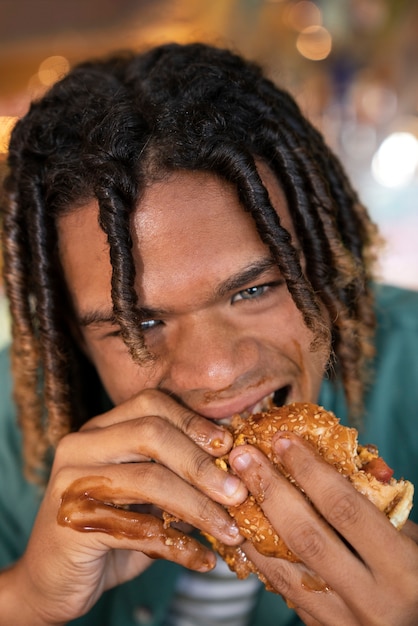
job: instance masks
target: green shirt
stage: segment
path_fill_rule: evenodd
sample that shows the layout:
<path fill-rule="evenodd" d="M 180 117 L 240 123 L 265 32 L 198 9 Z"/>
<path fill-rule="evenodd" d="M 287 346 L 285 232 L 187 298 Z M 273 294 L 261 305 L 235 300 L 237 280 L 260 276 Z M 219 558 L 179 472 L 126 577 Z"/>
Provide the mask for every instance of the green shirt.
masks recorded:
<path fill-rule="evenodd" d="M 375 443 L 387 463 L 395 470 L 395 477 L 404 476 L 418 486 L 418 293 L 391 287 L 376 286 L 378 325 L 376 340 L 377 356 L 374 362 L 375 380 L 366 397 L 366 412 L 359 438 L 362 443 Z M 5 566 L 19 557 L 25 549 L 39 502 L 39 494 L 34 486 L 25 481 L 21 471 L 20 435 L 15 423 L 15 413 L 11 397 L 11 385 L 7 352 L 0 354 L 0 568 Z M 89 614 L 71 623 L 83 626 L 114 626 L 161 625 L 172 597 L 176 580 L 182 569 L 174 563 L 157 560 L 144 574 L 130 582 L 105 593 Z M 294 626 L 302 624 L 293 611 L 289 610 L 279 596 L 262 590 L 259 596 L 252 620 L 254 626 Z M 324 380 L 319 402 L 334 412 L 347 424 L 347 412 L 342 392 Z M 418 513 L 416 507 L 411 513 L 411 519 L 418 522 Z"/>

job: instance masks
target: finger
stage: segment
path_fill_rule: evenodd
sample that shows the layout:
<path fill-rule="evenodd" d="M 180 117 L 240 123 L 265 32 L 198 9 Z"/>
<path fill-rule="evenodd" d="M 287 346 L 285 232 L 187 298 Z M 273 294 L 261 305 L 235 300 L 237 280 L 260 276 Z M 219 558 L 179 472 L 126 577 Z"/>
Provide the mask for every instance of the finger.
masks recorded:
<path fill-rule="evenodd" d="M 231 433 L 225 427 L 216 425 L 213 421 L 204 418 L 177 403 L 176 401 L 161 391 L 153 389 L 147 389 L 106 413 L 92 419 L 83 426 L 81 430 L 88 430 L 96 428 L 102 428 L 114 424 L 137 418 L 141 416 L 153 416 L 158 415 L 171 423 L 184 433 L 199 446 L 214 456 L 222 456 L 230 450 L 233 440 Z"/>
<path fill-rule="evenodd" d="M 401 532 L 411 539 L 417 544 L 418 544 L 418 525 L 410 521 L 407 521 L 403 527 Z"/>
<path fill-rule="evenodd" d="M 64 494 L 58 516 L 58 523 L 79 532 L 104 533 L 109 537 L 106 542 L 107 547 L 139 551 L 153 559 L 164 558 L 178 563 L 196 571 L 207 571 L 213 568 L 216 563 L 213 553 L 193 538 L 169 526 L 165 526 L 162 520 L 148 514 L 140 514 L 132 511 L 116 508 L 107 503 L 95 500 L 94 489 L 85 491 L 85 480 L 81 479 L 80 485 L 75 484 Z"/>
<path fill-rule="evenodd" d="M 308 612 L 301 608 L 295 608 L 295 611 L 299 616 L 305 626 L 328 626 L 326 625 L 335 626 L 334 617 L 332 617 L 330 622 L 330 615 L 325 616 L 325 621 L 323 620 L 319 621 L 315 618 L 311 616 Z M 354 622 L 349 622 L 355 626 L 359 626 L 358 622 L 356 619 Z M 345 624 L 347 622 L 340 622 Z"/>
<path fill-rule="evenodd" d="M 147 416 L 120 423 L 113 424 L 107 427 L 68 435 L 59 444 L 56 452 L 55 467 L 64 467 L 70 461 L 71 465 L 106 464 L 113 463 L 117 464 L 136 463 L 152 459 L 164 465 L 213 499 L 227 505 L 232 505 L 243 501 L 248 493 L 240 478 L 218 468 L 213 457 L 201 448 L 170 423 L 158 416 Z"/>
<path fill-rule="evenodd" d="M 346 544 L 327 522 L 310 504 L 304 495 L 278 472 L 261 452 L 250 446 L 243 446 L 230 452 L 230 462 L 255 496 L 278 533 L 295 554 L 326 581 L 342 603 L 348 607 L 359 623 L 395 623 L 397 615 L 406 614 L 410 616 L 416 614 L 416 575 L 417 553 L 413 541 L 397 532 L 377 509 L 370 502 L 372 520 L 367 520 L 359 530 L 360 535 L 364 534 L 375 543 L 376 551 L 371 557 L 372 563 L 380 565 L 376 569 L 359 559 L 355 550 Z M 287 469 L 309 495 L 305 473 L 310 471 L 316 475 L 318 481 L 322 480 L 318 467 L 313 468 L 313 463 L 324 463 L 314 457 L 303 443 L 295 441 L 294 448 L 299 444 L 300 453 L 291 462 L 286 459 L 286 454 L 282 453 L 281 458 Z M 317 507 L 321 509 L 321 498 L 327 498 L 327 488 L 336 478 L 352 489 L 356 498 L 362 502 L 365 498 L 357 493 L 351 485 L 330 466 L 315 496 Z M 372 534 L 376 533 L 373 523 L 375 516 L 383 518 L 390 532 L 375 541 Z M 317 619 L 316 602 L 313 608 L 298 602 L 297 597 L 287 594 L 288 598 L 294 598 L 295 604 L 305 609 Z M 260 557 L 254 556 L 254 562 L 260 563 Z M 267 566 L 259 564 L 259 570 Z M 304 467 L 301 472 L 298 464 Z"/>
<path fill-rule="evenodd" d="M 384 544 L 389 550 L 391 545 L 394 550 L 401 549 L 401 536 L 386 517 L 364 496 L 356 491 L 352 484 L 332 466 L 324 461 L 314 449 L 299 437 L 291 436 L 286 438 L 278 437 L 273 439 L 273 447 L 278 457 L 291 475 L 307 494 L 316 508 L 328 522 L 355 550 L 368 567 L 376 571 L 387 569 L 387 551 L 381 551 Z"/>
<path fill-rule="evenodd" d="M 335 532 L 310 504 L 305 496 L 273 466 L 259 450 L 250 446 L 239 446 L 230 452 L 230 463 L 246 484 L 249 490 L 255 497 L 278 534 L 290 549 L 304 563 L 323 578 L 338 592 L 342 591 L 345 598 L 356 590 L 359 581 L 366 585 L 370 576 L 369 572 Z"/>
<path fill-rule="evenodd" d="M 241 548 L 267 580 L 276 592 L 283 596 L 289 607 L 294 609 L 303 619 L 305 624 L 327 626 L 335 626 L 335 624 L 343 624 L 347 626 L 358 626 L 358 622 L 354 618 L 342 598 L 338 596 L 322 578 L 302 564 L 291 563 L 285 560 L 261 555 L 251 543 L 245 541 Z"/>
<path fill-rule="evenodd" d="M 85 470 L 83 476 L 76 478 L 65 469 L 60 473 L 59 480 L 65 487 L 55 486 L 56 492 L 60 494 L 60 504 L 57 516 L 59 523 L 86 532 L 91 530 L 115 534 L 133 528 L 133 532 L 141 531 L 137 521 L 142 515 L 131 508 L 135 504 L 151 503 L 172 515 L 177 519 L 184 521 L 205 532 L 211 534 L 224 543 L 233 545 L 241 541 L 238 528 L 224 508 L 195 489 L 166 468 L 156 463 L 141 463 L 139 464 L 128 464 L 118 467 L 116 472 L 114 466 L 102 466 L 100 475 L 88 474 Z M 116 530 L 114 524 L 115 519 L 119 522 Z"/>

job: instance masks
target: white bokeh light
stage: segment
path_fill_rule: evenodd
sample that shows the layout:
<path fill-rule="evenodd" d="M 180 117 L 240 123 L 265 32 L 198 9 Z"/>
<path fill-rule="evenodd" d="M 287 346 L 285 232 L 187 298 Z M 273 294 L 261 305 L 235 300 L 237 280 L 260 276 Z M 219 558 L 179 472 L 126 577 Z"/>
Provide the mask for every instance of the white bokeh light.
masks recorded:
<path fill-rule="evenodd" d="M 406 132 L 395 132 L 388 136 L 382 143 L 375 154 L 372 161 L 372 173 L 377 182 L 386 187 L 393 188 L 408 185 L 413 179 L 416 174 L 418 165 L 418 141 L 412 133 Z"/>

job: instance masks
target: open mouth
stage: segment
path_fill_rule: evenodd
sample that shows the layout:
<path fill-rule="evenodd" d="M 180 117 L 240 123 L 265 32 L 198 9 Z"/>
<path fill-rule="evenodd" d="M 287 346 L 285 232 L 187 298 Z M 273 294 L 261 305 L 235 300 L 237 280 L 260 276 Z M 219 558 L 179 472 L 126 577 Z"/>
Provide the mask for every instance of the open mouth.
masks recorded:
<path fill-rule="evenodd" d="M 250 415 L 271 410 L 275 406 L 283 406 L 286 402 L 291 389 L 290 385 L 286 385 L 260 400 L 258 403 L 249 409 L 240 413 L 239 416 L 242 419 L 246 419 Z M 231 417 L 218 422 L 227 426 L 231 423 Z"/>
<path fill-rule="evenodd" d="M 287 385 L 279 389 L 274 392 L 272 401 L 272 405 L 277 407 L 282 406 L 285 404 L 290 392 L 290 385 Z"/>
<path fill-rule="evenodd" d="M 280 406 L 284 405 L 289 394 L 290 386 L 287 385 L 279 389 L 267 396 L 261 400 L 254 406 L 250 409 L 240 414 L 242 418 L 243 417 L 248 417 L 248 415 L 262 412 L 271 410 L 275 406 Z"/>

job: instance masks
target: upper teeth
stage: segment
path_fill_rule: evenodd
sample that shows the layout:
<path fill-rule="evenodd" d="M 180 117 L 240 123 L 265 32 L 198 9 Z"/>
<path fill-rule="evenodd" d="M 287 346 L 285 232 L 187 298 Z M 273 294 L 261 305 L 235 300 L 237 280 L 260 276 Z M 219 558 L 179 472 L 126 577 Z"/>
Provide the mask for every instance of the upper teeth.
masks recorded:
<path fill-rule="evenodd" d="M 273 392 L 262 399 L 250 410 L 245 410 L 239 414 L 242 419 L 246 419 L 249 415 L 261 412 L 270 410 L 273 406 L 273 402 L 274 392 Z M 228 426 L 231 424 L 232 417 L 228 417 L 218 421 L 220 422 L 218 423 Z"/>
<path fill-rule="evenodd" d="M 267 411 L 271 409 L 273 405 L 274 392 L 273 392 L 267 396 L 258 403 L 254 408 L 253 413 L 261 412 L 263 411 Z"/>

